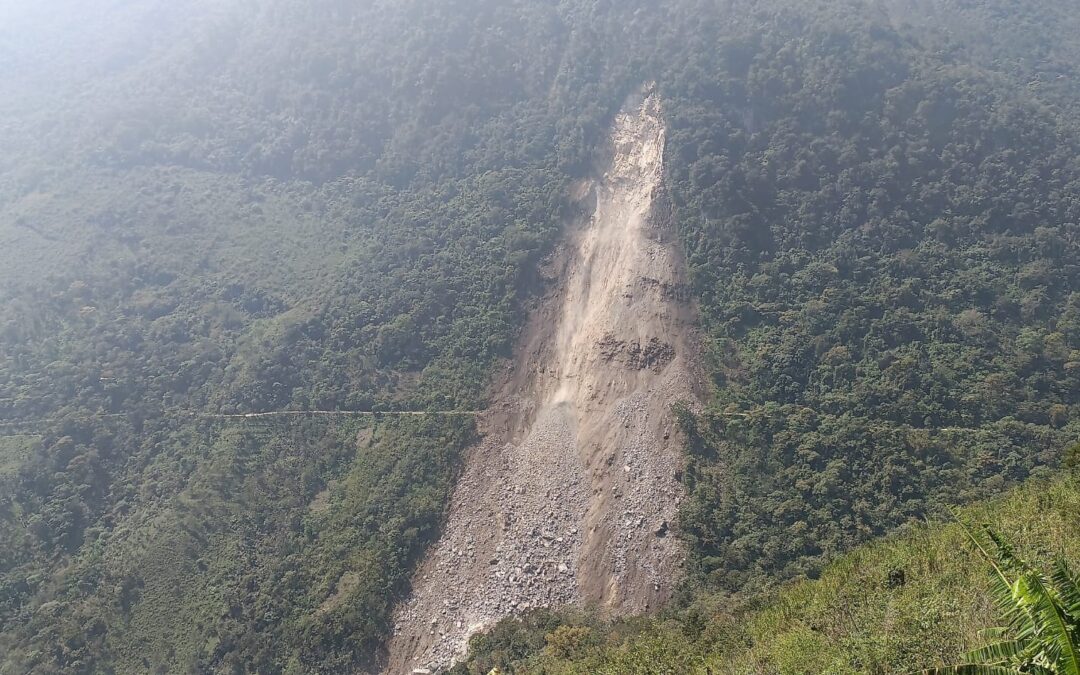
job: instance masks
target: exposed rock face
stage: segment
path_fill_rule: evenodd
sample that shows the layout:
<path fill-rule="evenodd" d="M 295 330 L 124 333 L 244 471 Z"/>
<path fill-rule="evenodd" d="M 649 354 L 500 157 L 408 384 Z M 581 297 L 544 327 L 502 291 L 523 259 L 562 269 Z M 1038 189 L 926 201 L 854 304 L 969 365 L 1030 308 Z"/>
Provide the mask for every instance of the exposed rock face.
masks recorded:
<path fill-rule="evenodd" d="M 671 404 L 699 401 L 702 387 L 692 333 L 693 311 L 687 299 L 682 260 L 652 216 L 662 174 L 664 131 L 657 98 L 649 97 L 627 108 L 616 120 L 611 150 L 602 175 L 582 187 L 583 203 L 593 202 L 592 217 L 571 229 L 566 248 L 551 271 L 559 281 L 534 312 L 518 346 L 518 356 L 496 388 L 493 407 L 481 421 L 486 440 L 471 452 L 452 500 L 447 527 L 415 578 L 413 595 L 398 611 L 387 671 L 396 675 L 422 668 L 443 669 L 464 652 L 468 636 L 499 619 L 532 607 L 584 603 L 615 613 L 644 611 L 658 606 L 670 595 L 684 552 L 670 531 L 680 497 L 680 449 Z"/>

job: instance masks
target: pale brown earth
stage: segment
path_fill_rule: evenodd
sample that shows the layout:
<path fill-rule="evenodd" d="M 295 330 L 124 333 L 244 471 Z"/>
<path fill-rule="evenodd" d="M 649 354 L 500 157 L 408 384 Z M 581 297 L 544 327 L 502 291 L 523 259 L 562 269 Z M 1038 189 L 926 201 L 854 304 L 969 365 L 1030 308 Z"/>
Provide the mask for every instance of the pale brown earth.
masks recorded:
<path fill-rule="evenodd" d="M 693 405 L 701 398 L 702 388 L 693 337 L 694 312 L 687 299 L 682 260 L 655 204 L 661 185 L 665 133 L 658 98 L 650 96 L 628 105 L 615 122 L 610 150 L 595 178 L 581 185 L 579 199 L 587 216 L 571 226 L 564 249 L 546 271 L 556 282 L 532 314 L 514 358 L 495 388 L 492 408 L 479 418 L 486 439 L 471 451 L 452 499 L 445 531 L 415 576 L 412 595 L 397 611 L 386 672 L 394 674 L 445 668 L 464 653 L 468 636 L 500 619 L 532 607 L 587 604 L 613 614 L 649 611 L 669 598 L 684 555 L 673 529 L 679 500 L 680 442 L 671 406 L 681 400 Z"/>

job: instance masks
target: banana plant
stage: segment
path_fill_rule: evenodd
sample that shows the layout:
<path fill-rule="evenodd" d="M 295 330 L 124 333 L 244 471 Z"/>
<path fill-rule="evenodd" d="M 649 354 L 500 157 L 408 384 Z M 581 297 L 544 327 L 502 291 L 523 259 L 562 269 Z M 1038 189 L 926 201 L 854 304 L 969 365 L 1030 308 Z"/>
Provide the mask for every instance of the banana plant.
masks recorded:
<path fill-rule="evenodd" d="M 1005 626 L 984 631 L 983 637 L 991 643 L 966 655 L 963 664 L 925 671 L 930 675 L 1080 675 L 1080 582 L 1062 559 L 1057 561 L 1049 578 L 1018 555 L 1012 546 L 990 527 L 983 526 L 984 539 L 961 521 L 964 532 L 982 556 L 992 567 L 992 596 L 1005 621 Z"/>

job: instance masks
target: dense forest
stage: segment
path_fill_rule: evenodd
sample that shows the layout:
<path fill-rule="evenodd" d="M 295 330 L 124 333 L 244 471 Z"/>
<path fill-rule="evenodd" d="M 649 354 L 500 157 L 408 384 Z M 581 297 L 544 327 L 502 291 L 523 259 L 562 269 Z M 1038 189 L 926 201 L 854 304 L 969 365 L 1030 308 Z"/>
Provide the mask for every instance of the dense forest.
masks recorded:
<path fill-rule="evenodd" d="M 0 11 L 0 462 L 0 672 L 343 672 L 376 668 L 394 604 L 438 526 L 463 452 L 477 437 L 470 415 L 394 416 L 393 411 L 466 412 L 484 408 L 487 383 L 543 284 L 538 268 L 573 214 L 569 185 L 588 172 L 613 115 L 628 94 L 655 81 L 668 126 L 665 202 L 688 259 L 713 389 L 706 411 L 678 411 L 689 441 L 681 530 L 690 549 L 684 605 L 714 592 L 745 593 L 772 580 L 817 574 L 828 561 L 861 542 L 1048 473 L 1080 432 L 1080 156 L 1077 116 L 1080 12 L 1062 0 L 972 0 L 945 8 L 917 1 L 597 2 L 582 0 L 297 1 L 51 2 Z M 230 418 L 222 415 L 315 409 L 375 415 Z"/>
<path fill-rule="evenodd" d="M 700 300 L 717 390 L 711 411 L 700 419 L 687 419 L 692 459 L 686 482 L 693 498 L 684 519 L 704 574 L 735 589 L 756 572 L 808 573 L 835 552 L 908 521 L 935 514 L 940 505 L 985 496 L 1039 472 L 1078 434 L 1080 267 L 1075 262 L 1080 242 L 1080 166 L 1070 120 L 996 85 L 989 74 L 930 58 L 870 22 L 853 36 L 850 16 L 843 33 L 826 21 L 795 38 L 776 33 L 728 43 L 731 56 L 712 68 L 707 96 L 693 95 L 703 82 L 672 79 L 670 187 Z"/>

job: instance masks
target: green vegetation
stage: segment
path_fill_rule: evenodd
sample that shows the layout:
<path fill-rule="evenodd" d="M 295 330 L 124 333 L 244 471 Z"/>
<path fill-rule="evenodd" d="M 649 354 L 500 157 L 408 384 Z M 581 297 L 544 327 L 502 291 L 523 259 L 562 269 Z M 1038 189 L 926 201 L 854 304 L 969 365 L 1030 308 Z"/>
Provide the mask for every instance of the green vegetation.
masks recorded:
<path fill-rule="evenodd" d="M 962 664 L 930 671 L 939 675 L 976 672 L 995 673 L 1080 673 L 1080 584 L 1067 563 L 1061 559 L 1056 560 L 1050 578 L 1018 555 L 1013 547 L 988 526 L 983 536 L 968 529 L 968 537 L 993 569 L 992 580 L 994 600 L 1008 625 L 987 630 L 985 635 L 999 640 L 965 655 Z"/>
<path fill-rule="evenodd" d="M 371 668 L 411 569 L 436 531 L 462 449 L 474 440 L 470 418 L 418 417 L 375 423 L 375 445 L 357 447 L 352 423 L 323 419 L 217 420 L 206 415 L 284 410 L 479 409 L 492 362 L 507 355 L 541 256 L 550 249 L 566 216 L 567 183 L 623 96 L 595 73 L 581 51 L 594 48 L 557 8 L 465 1 L 432 13 L 419 3 L 337 9 L 281 2 L 179 11 L 138 1 L 99 15 L 92 3 L 28 22 L 99 42 L 82 54 L 78 38 L 41 52 L 33 41 L 12 47 L 29 77 L 13 77 L 0 192 L 0 404 L 4 430 L 41 438 L 33 453 L 4 444 L 0 509 L 0 672 L 334 671 Z M 573 99 L 585 87 L 610 104 L 585 108 Z M 329 510 L 314 516 L 307 505 L 329 488 Z M 458 39 L 464 35 L 488 35 L 483 44 Z"/>
<path fill-rule="evenodd" d="M 609 624 L 587 615 L 537 613 L 520 622 L 504 621 L 485 636 L 474 637 L 470 658 L 452 673 L 486 673 L 494 666 L 507 673 L 526 672 L 599 674 L 688 672 L 805 674 L 810 673 L 909 673 L 958 663 L 962 653 L 985 645 L 984 632 L 1003 620 L 993 594 L 998 585 L 985 558 L 972 546 L 964 526 L 955 522 L 930 525 L 910 525 L 897 535 L 858 548 L 827 565 L 819 579 L 792 582 L 775 589 L 758 589 L 752 598 L 739 599 L 723 593 L 699 595 L 690 605 L 650 619 L 636 618 Z M 1017 553 L 1026 556 L 1034 566 L 1047 569 L 1058 559 L 1075 566 L 1080 560 L 1080 484 L 1067 476 L 1048 482 L 1035 480 L 1001 498 L 962 509 L 961 518 L 968 522 L 991 523 L 996 531 L 1008 533 Z"/>
<path fill-rule="evenodd" d="M 25 461 L 32 455 L 40 439 L 32 436 L 11 435 L 0 437 L 0 478 L 9 477 L 16 474 Z"/>
<path fill-rule="evenodd" d="M 796 631 L 770 608 L 738 631 L 699 600 L 808 574 L 859 543 L 1048 473 L 1080 432 L 1080 138 L 1077 134 L 1080 15 L 1063 0 L 975 0 L 947 9 L 896 2 L 482 0 L 376 3 L 277 0 L 87 3 L 0 9 L 0 388 L 0 672 L 334 672 L 371 669 L 408 575 L 436 532 L 461 455 L 476 435 L 468 418 L 218 420 L 207 415 L 284 410 L 465 410 L 482 408 L 489 373 L 510 350 L 530 298 L 542 288 L 537 269 L 571 213 L 569 186 L 587 172 L 615 109 L 644 82 L 656 81 L 669 126 L 665 197 L 687 255 L 715 392 L 702 416 L 681 415 L 690 440 L 682 530 L 692 544 L 686 629 L 640 618 L 612 633 L 653 635 L 631 647 L 663 664 L 714 656 L 724 640 L 752 640 L 748 664 L 933 665 L 969 645 L 988 608 L 957 605 L 958 628 L 931 640 L 933 626 L 896 632 L 912 641 L 872 645 L 820 637 L 857 633 L 810 584 L 786 591 L 808 623 Z M 969 579 L 967 561 L 905 558 L 895 540 L 861 555 L 895 555 L 910 579 L 931 564 Z M 593 648 L 598 632 L 551 628 L 554 657 Z M 867 616 L 893 622 L 881 601 L 918 602 L 910 584 L 865 600 Z M 1032 493 L 1011 497 L 1018 516 Z"/>
<path fill-rule="evenodd" d="M 459 420 L 411 417 L 373 424 L 313 421 L 228 423 L 176 428 L 153 445 L 187 449 L 178 456 L 149 458 L 144 480 L 119 498 L 108 515 L 119 523 L 108 531 L 99 523 L 80 533 L 85 542 L 54 581 L 39 573 L 26 578 L 25 587 L 9 585 L 6 610 L 19 618 L 18 593 L 49 592 L 51 599 L 27 615 L 6 655 L 10 666 L 48 670 L 58 663 L 72 671 L 100 669 L 104 664 L 125 672 L 145 672 L 181 662 L 195 669 L 262 667 L 291 652 L 301 673 L 318 667 L 335 668 L 369 658 L 385 628 L 392 591 L 407 582 L 409 566 L 431 539 L 451 482 L 457 452 L 471 441 L 470 424 Z M 45 536 L 73 537 L 71 530 L 55 530 L 70 514 L 45 507 L 11 538 L 13 552 L 37 553 Z M 17 570 L 22 560 L 5 561 Z"/>
<path fill-rule="evenodd" d="M 1077 136 L 1065 131 L 1070 121 L 997 83 L 993 74 L 930 58 L 870 17 L 862 25 L 847 15 L 843 29 L 827 15 L 788 33 L 782 30 L 723 45 L 706 81 L 669 78 L 670 139 L 669 186 L 700 306 L 717 391 L 707 414 L 686 424 L 691 440 L 687 485 L 692 497 L 682 521 L 697 554 L 696 570 L 709 583 L 736 590 L 761 575 L 811 573 L 836 552 L 928 514 L 942 514 L 945 504 L 985 497 L 1039 472 L 1080 435 L 1080 299 L 1078 178 Z"/>

